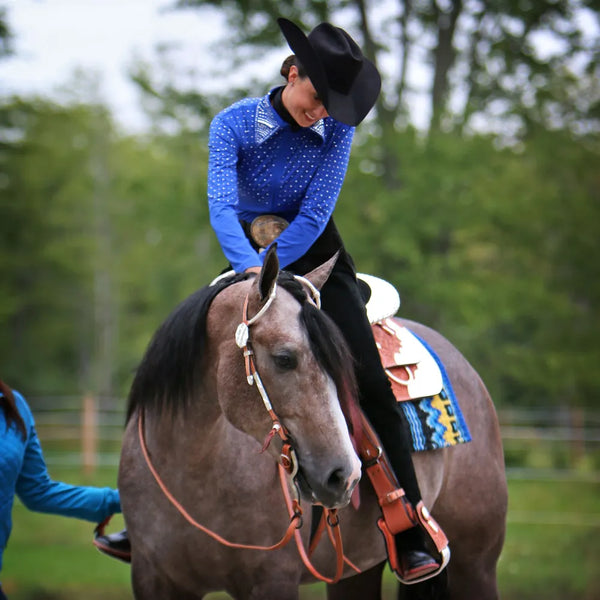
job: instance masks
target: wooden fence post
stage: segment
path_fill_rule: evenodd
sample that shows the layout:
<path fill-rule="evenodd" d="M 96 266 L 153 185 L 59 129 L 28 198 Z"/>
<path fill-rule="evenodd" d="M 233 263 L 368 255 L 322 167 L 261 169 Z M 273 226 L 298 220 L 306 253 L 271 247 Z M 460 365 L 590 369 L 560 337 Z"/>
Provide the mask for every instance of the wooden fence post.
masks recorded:
<path fill-rule="evenodd" d="M 569 424 L 571 432 L 570 457 L 570 468 L 575 469 L 580 465 L 582 460 L 586 453 L 585 442 L 585 419 L 584 410 L 578 406 L 570 410 L 570 420 Z"/>
<path fill-rule="evenodd" d="M 82 453 L 83 469 L 85 474 L 94 474 L 97 464 L 98 436 L 98 413 L 96 399 L 90 394 L 86 394 L 83 399 L 82 424 L 82 433 L 81 437 L 82 443 Z"/>

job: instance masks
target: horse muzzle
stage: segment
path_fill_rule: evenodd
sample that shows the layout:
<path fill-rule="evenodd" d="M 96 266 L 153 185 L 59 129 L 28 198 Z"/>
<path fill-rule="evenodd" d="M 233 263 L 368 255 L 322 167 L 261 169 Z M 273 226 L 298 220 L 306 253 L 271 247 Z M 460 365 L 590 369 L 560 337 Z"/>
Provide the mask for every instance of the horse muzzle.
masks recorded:
<path fill-rule="evenodd" d="M 360 464 L 356 458 L 356 463 L 342 464 L 324 469 L 315 469 L 307 468 L 300 462 L 296 480 L 298 487 L 303 498 L 312 504 L 318 504 L 328 509 L 336 509 L 345 507 L 351 500 L 353 490 L 360 480 L 361 475 Z"/>

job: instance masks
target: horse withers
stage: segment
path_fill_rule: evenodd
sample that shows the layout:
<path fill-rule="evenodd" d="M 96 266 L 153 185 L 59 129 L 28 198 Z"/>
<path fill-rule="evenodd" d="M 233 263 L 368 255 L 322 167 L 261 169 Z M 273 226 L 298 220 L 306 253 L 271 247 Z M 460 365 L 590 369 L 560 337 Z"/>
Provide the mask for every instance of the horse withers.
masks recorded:
<path fill-rule="evenodd" d="M 367 478 L 361 479 L 359 509 L 349 503 L 361 476 L 360 464 L 350 438 L 354 400 L 352 361 L 338 328 L 315 305 L 315 289 L 324 283 L 332 265 L 323 265 L 300 282 L 279 270 L 276 254 L 270 250 L 259 277 L 232 276 L 196 292 L 176 308 L 154 336 L 139 367 L 131 389 L 119 473 L 120 498 L 132 548 L 132 585 L 136 599 L 201 599 L 211 591 L 223 590 L 238 600 L 298 600 L 300 584 L 314 582 L 316 573 L 335 574 L 341 564 L 330 544 L 321 541 L 310 557 L 312 568 L 307 568 L 297 549 L 309 545 L 311 510 L 300 513 L 299 500 L 322 507 L 339 520 L 345 562 L 341 566 L 341 581 L 328 584 L 328 599 L 375 600 L 381 597 L 381 577 L 386 558 L 384 543 L 376 524 L 381 512 Z M 448 536 L 452 550 L 450 565 L 439 579 L 400 588 L 401 598 L 497 599 L 495 570 L 504 535 L 506 491 L 501 443 L 494 409 L 480 378 L 458 351 L 436 332 L 412 322 L 409 326 L 433 347 L 446 365 L 471 430 L 476 433 L 472 442 L 453 448 L 416 454 L 414 460 L 425 503 Z M 301 538 L 299 546 L 287 542 L 291 537 Z"/>

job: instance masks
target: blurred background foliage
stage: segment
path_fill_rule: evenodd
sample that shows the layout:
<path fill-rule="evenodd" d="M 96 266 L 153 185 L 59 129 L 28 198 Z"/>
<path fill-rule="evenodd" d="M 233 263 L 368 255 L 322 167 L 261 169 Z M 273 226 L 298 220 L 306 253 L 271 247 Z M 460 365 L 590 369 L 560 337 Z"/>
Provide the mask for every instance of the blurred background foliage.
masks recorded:
<path fill-rule="evenodd" d="M 186 1 L 178 5 L 189 9 L 220 8 L 227 16 L 230 29 L 219 53 L 202 65 L 208 88 L 186 89 L 175 85 L 177 67 L 165 57 L 155 65 L 139 64 L 131 71 L 152 125 L 141 134 L 121 130 L 107 108 L 93 98 L 60 103 L 39 97 L 0 97 L 0 360 L 3 378 L 28 394 L 92 393 L 98 396 L 126 395 L 133 371 L 152 333 L 174 306 L 195 289 L 208 283 L 226 264 L 209 224 L 206 200 L 207 126 L 214 113 L 245 93 L 260 94 L 279 82 L 274 71 L 216 93 L 208 90 L 209 80 L 225 70 L 235 74 L 283 44 L 274 19 L 282 13 L 309 29 L 324 18 L 348 27 L 384 73 L 384 94 L 370 119 L 359 128 L 348 175 L 334 216 L 359 269 L 392 281 L 402 296 L 401 316 L 419 320 L 441 331 L 462 350 L 482 375 L 497 404 L 593 406 L 600 390 L 600 263 L 597 259 L 600 224 L 600 84 L 598 40 L 585 35 L 585 22 L 598 23 L 600 4 L 597 0 L 400 1 L 392 4 L 395 18 L 377 22 L 383 2 L 360 0 L 274 2 L 270 1 Z M 420 52 L 430 72 L 426 126 L 417 125 L 407 71 L 410 58 Z M 0 54 L 11 52 L 10 21 L 0 12 Z M 550 50 L 540 51 L 540 39 L 551 40 Z"/>

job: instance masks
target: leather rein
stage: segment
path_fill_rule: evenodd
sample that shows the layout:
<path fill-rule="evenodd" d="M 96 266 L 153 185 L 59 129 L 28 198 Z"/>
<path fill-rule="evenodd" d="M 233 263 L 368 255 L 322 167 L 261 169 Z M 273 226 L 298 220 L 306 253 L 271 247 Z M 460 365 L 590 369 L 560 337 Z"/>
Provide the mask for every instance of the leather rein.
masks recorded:
<path fill-rule="evenodd" d="M 243 352 L 247 382 L 251 387 L 255 383 L 263 402 L 264 406 L 272 420 L 272 426 L 265 439 L 261 452 L 265 451 L 276 434 L 281 438 L 282 448 L 278 468 L 282 492 L 290 519 L 290 523 L 281 539 L 276 543 L 270 546 L 242 544 L 230 541 L 195 520 L 177 500 L 169 490 L 152 463 L 145 440 L 143 412 L 140 412 L 138 420 L 138 433 L 140 444 L 146 463 L 156 482 L 168 500 L 189 523 L 223 545 L 232 548 L 268 551 L 280 549 L 286 545 L 294 538 L 300 555 L 305 566 L 314 577 L 329 584 L 338 582 L 343 573 L 345 563 L 360 574 L 361 570 L 344 556 L 337 509 L 324 509 L 323 517 L 308 550 L 305 549 L 300 533 L 303 522 L 303 513 L 300 503 L 300 496 L 295 478 L 298 471 L 298 462 L 288 431 L 275 413 L 255 364 L 254 355 L 250 341 L 250 327 L 264 315 L 276 297 L 277 284 L 274 283 L 268 298 L 257 314 L 248 320 L 248 308 L 249 296 L 246 295 L 242 312 L 242 321 L 236 329 L 235 338 L 236 343 Z M 311 562 L 310 558 L 325 528 L 336 555 L 336 569 L 334 577 L 328 577 L 318 572 Z M 300 276 L 295 277 L 310 288 L 311 296 L 310 300 L 320 309 L 320 294 L 311 282 Z"/>

